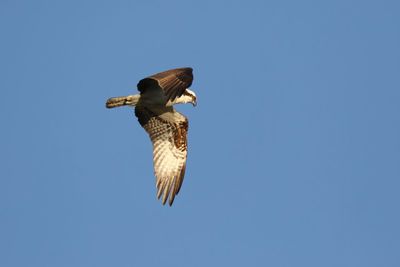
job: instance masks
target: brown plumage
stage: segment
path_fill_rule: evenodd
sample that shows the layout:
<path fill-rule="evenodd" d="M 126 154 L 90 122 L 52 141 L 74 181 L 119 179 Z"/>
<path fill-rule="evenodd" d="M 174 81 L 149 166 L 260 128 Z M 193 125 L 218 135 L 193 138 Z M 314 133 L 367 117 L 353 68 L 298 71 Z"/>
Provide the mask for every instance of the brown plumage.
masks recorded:
<path fill-rule="evenodd" d="M 186 167 L 188 119 L 173 108 L 173 105 L 179 103 L 191 103 L 195 106 L 197 102 L 196 95 L 186 88 L 192 84 L 193 76 L 191 68 L 180 68 L 163 72 L 153 75 L 141 80 L 138 84 L 138 90 L 142 93 L 139 95 L 133 95 L 122 97 L 116 97 L 108 99 L 106 103 L 106 108 L 111 108 L 124 105 L 136 106 L 135 113 L 139 122 L 149 135 L 153 145 L 153 161 L 156 179 L 157 195 L 158 200 L 162 196 L 162 203 L 165 204 L 168 198 L 171 206 L 181 187 L 184 177 Z"/>
<path fill-rule="evenodd" d="M 137 86 L 139 91 L 143 93 L 149 88 L 160 87 L 164 93 L 168 100 L 174 101 L 176 97 L 180 97 L 185 91 L 185 90 L 191 86 L 193 79 L 193 72 L 192 68 L 179 68 L 166 71 L 150 76 L 139 81 Z"/>

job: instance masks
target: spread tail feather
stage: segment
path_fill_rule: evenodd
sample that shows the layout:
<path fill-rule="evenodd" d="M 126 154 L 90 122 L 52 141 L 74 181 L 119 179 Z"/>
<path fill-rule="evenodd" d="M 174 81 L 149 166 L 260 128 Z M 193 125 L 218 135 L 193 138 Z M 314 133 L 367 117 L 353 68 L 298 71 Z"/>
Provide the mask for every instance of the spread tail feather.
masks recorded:
<path fill-rule="evenodd" d="M 109 98 L 106 103 L 106 107 L 108 108 L 112 108 L 122 106 L 124 105 L 135 106 L 138 102 L 140 98 L 140 95 L 129 95 L 131 96 L 117 97 Z"/>

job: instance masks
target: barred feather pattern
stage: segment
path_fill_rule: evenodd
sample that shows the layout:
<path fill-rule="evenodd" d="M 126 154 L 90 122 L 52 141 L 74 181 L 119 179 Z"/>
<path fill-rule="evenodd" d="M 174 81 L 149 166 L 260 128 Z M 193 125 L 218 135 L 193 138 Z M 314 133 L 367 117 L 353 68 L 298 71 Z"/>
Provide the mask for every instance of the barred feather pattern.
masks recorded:
<path fill-rule="evenodd" d="M 159 200 L 162 195 L 162 203 L 165 204 L 169 196 L 169 205 L 172 205 L 175 197 L 178 193 L 182 184 L 185 172 L 187 153 L 187 140 L 188 122 L 187 118 L 175 110 L 169 113 L 170 117 L 179 118 L 173 121 L 166 119 L 161 116 L 157 115 L 147 108 L 141 107 L 137 107 L 134 112 L 138 118 L 140 123 L 149 135 L 153 145 L 153 161 L 156 179 L 156 187 L 158 188 L 157 197 Z"/>

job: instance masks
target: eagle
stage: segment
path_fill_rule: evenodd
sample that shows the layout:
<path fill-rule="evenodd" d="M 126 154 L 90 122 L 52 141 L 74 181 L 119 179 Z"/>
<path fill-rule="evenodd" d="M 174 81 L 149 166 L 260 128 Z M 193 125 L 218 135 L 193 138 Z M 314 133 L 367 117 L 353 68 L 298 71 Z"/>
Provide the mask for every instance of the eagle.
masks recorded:
<path fill-rule="evenodd" d="M 158 200 L 162 196 L 162 202 L 164 206 L 169 196 L 169 205 L 171 206 L 182 185 L 186 168 L 188 119 L 172 107 L 176 104 L 185 103 L 192 103 L 194 107 L 198 104 L 195 93 L 187 88 L 191 86 L 193 79 L 193 69 L 189 67 L 173 69 L 149 76 L 139 81 L 137 87 L 140 94 L 118 97 L 109 98 L 106 103 L 106 108 L 113 108 L 126 105 L 131 106 L 135 106 L 135 114 L 140 124 L 149 135 L 153 146 L 153 162 L 156 180 L 157 194 Z"/>

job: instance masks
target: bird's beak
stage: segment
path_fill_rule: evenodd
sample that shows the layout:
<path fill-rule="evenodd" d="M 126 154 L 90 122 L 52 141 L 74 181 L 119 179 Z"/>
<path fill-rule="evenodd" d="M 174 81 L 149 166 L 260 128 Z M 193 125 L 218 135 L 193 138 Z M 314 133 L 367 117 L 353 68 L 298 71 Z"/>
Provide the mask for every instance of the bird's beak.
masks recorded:
<path fill-rule="evenodd" d="M 195 98 L 192 103 L 195 108 L 197 106 L 197 102 Z"/>

